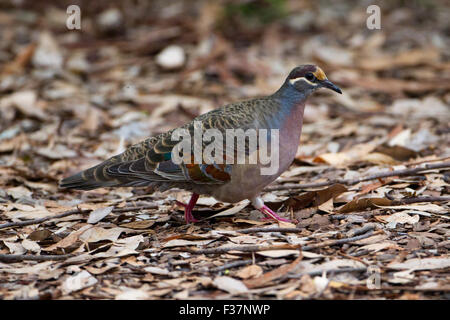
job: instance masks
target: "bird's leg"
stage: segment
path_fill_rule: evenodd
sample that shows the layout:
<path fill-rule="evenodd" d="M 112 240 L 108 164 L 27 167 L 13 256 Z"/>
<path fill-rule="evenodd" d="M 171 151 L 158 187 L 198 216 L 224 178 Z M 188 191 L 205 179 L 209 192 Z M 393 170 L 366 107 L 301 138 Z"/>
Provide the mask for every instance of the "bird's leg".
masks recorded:
<path fill-rule="evenodd" d="M 268 207 L 264 204 L 263 200 L 259 197 L 255 197 L 252 201 L 252 205 L 257 209 L 267 216 L 267 217 L 263 219 L 272 219 L 278 221 L 289 222 L 293 222 L 290 220 L 286 219 L 279 216 Z"/>
<path fill-rule="evenodd" d="M 196 223 L 194 222 L 198 222 L 198 220 L 194 218 L 193 214 L 192 216 L 192 211 L 199 197 L 199 195 L 195 193 L 193 193 L 190 200 L 188 204 L 185 204 L 177 200 L 176 201 L 177 203 L 185 208 L 185 215 L 184 213 L 186 223 L 188 224 L 191 222 Z"/>

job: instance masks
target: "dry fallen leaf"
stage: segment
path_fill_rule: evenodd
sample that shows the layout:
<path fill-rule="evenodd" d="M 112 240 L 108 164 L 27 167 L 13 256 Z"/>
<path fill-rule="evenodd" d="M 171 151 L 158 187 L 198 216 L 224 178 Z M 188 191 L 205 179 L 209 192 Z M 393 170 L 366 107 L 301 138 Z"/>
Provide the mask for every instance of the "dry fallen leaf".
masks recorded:
<path fill-rule="evenodd" d="M 450 258 L 414 258 L 404 262 L 398 263 L 392 263 L 387 265 L 388 268 L 395 269 L 421 270 L 425 270 L 442 269 L 450 267 Z"/>
<path fill-rule="evenodd" d="M 221 277 L 216 277 L 213 282 L 214 285 L 218 288 L 229 293 L 234 295 L 248 292 L 248 288 L 246 286 L 242 281 L 226 276 L 219 276 Z"/>
<path fill-rule="evenodd" d="M 353 200 L 340 208 L 339 208 L 338 212 L 342 213 L 346 213 L 356 211 L 361 211 L 366 209 L 367 208 L 375 208 L 378 206 L 388 206 L 391 204 L 391 200 L 390 200 L 386 198 L 365 198 L 363 199 L 359 199 Z"/>
<path fill-rule="evenodd" d="M 255 288 L 262 287 L 274 280 L 279 278 L 283 276 L 289 272 L 294 270 L 302 260 L 302 255 L 300 254 L 298 258 L 291 263 L 290 264 L 284 265 L 278 268 L 268 272 L 258 277 L 253 279 L 245 280 L 244 283 L 249 289 Z"/>
<path fill-rule="evenodd" d="M 231 208 L 218 213 L 211 216 L 206 219 L 211 219 L 215 217 L 226 216 L 234 215 L 235 214 L 239 212 L 250 204 L 250 201 L 248 200 L 244 200 L 236 204 Z"/>
<path fill-rule="evenodd" d="M 296 250 L 267 250 L 265 251 L 261 251 L 255 252 L 259 255 L 274 258 L 286 257 L 292 255 L 298 255 L 300 251 Z"/>
<path fill-rule="evenodd" d="M 151 227 L 151 226 L 155 224 L 155 221 L 153 220 L 144 220 L 140 221 L 135 221 L 123 224 L 121 224 L 121 227 L 133 229 L 147 229 Z"/>
<path fill-rule="evenodd" d="M 91 228 L 93 227 L 90 225 L 85 225 L 78 230 L 74 231 L 69 235 L 58 242 L 48 247 L 42 249 L 46 251 L 51 251 L 55 250 L 59 248 L 64 248 L 68 247 L 72 245 L 79 240 L 80 235 Z"/>
<path fill-rule="evenodd" d="M 404 212 L 398 212 L 394 214 L 389 216 L 380 216 L 376 218 L 383 220 L 388 223 L 388 227 L 391 228 L 395 228 L 397 223 L 403 224 L 407 223 L 412 225 L 413 224 L 417 223 L 420 219 L 419 215 L 417 215 L 411 216 Z"/>
<path fill-rule="evenodd" d="M 22 242 L 22 246 L 27 250 L 31 251 L 32 252 L 38 253 L 42 250 L 41 249 L 39 245 L 39 244 L 34 241 L 26 239 L 25 238 Z"/>
<path fill-rule="evenodd" d="M 113 206 L 109 206 L 109 207 L 95 209 L 95 210 L 91 212 L 87 221 L 87 223 L 94 224 L 100 221 L 109 214 L 111 213 L 114 207 Z"/>
<path fill-rule="evenodd" d="M 103 240 L 108 240 L 113 242 L 117 241 L 121 233 L 125 231 L 126 229 L 118 227 L 109 229 L 107 229 L 99 227 L 93 227 L 88 229 L 79 236 L 79 239 L 86 242 L 97 242 Z"/>
<path fill-rule="evenodd" d="M 253 264 L 243 268 L 236 273 L 236 277 L 237 276 L 242 279 L 246 279 L 253 278 L 261 276 L 263 272 L 262 268 L 257 265 Z"/>
<path fill-rule="evenodd" d="M 74 291 L 77 291 L 87 287 L 89 287 L 97 283 L 99 281 L 88 272 L 84 270 L 79 273 L 73 276 L 68 277 L 63 283 L 61 287 L 61 289 L 64 294 L 68 294 Z"/>

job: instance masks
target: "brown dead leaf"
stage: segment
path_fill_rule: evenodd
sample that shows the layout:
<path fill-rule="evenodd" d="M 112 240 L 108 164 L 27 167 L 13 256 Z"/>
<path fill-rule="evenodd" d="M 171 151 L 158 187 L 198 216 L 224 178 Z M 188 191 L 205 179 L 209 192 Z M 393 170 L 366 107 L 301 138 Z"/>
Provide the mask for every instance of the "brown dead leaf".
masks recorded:
<path fill-rule="evenodd" d="M 44 251 L 51 251 L 55 250 L 59 248 L 64 248 L 68 247 L 72 245 L 77 241 L 79 240 L 79 236 L 85 232 L 86 231 L 93 227 L 92 225 L 84 225 L 84 226 L 68 235 L 68 236 L 64 238 L 58 242 L 46 248 L 43 248 Z"/>
<path fill-rule="evenodd" d="M 135 221 L 123 224 L 120 226 L 123 227 L 133 229 L 148 229 L 155 224 L 155 221 L 153 220 L 143 220 L 139 221 Z"/>
<path fill-rule="evenodd" d="M 105 217 L 111 213 L 114 207 L 112 206 L 107 206 L 109 207 L 99 208 L 98 208 L 93 211 L 89 214 L 89 219 L 88 217 L 87 223 L 94 224 L 100 221 Z"/>
<path fill-rule="evenodd" d="M 405 147 L 397 145 L 391 146 L 384 144 L 379 146 L 373 151 L 375 152 L 387 155 L 394 159 L 398 161 L 407 161 L 418 156 L 418 153 Z"/>
<path fill-rule="evenodd" d="M 363 250 L 367 250 L 372 252 L 376 252 L 387 249 L 404 250 L 403 248 L 394 243 L 390 241 L 385 241 L 387 242 L 381 242 L 365 245 L 361 247 L 358 248 L 358 251 Z"/>
<path fill-rule="evenodd" d="M 118 268 L 118 266 L 116 265 L 109 265 L 99 268 L 91 266 L 84 266 L 84 270 L 85 269 L 90 273 L 96 275 L 104 274 L 105 273 L 114 269 Z"/>
<path fill-rule="evenodd" d="M 291 207 L 295 211 L 306 208 L 312 206 L 316 207 L 321 205 L 330 200 L 335 198 L 341 194 L 347 191 L 347 188 L 343 185 L 339 184 L 335 184 L 325 189 L 316 191 L 311 191 L 303 194 L 299 196 L 293 197 L 286 201 L 287 206 Z"/>
<path fill-rule="evenodd" d="M 61 287 L 61 291 L 62 290 L 64 294 L 68 294 L 74 291 L 77 291 L 90 286 L 94 285 L 99 281 L 88 272 L 84 270 L 79 273 L 73 276 L 68 277 L 63 283 Z"/>
<path fill-rule="evenodd" d="M 233 223 L 243 223 L 253 225 L 263 225 L 268 223 L 264 221 L 255 220 L 251 220 L 239 218 L 234 218 L 232 219 Z"/>
<path fill-rule="evenodd" d="M 274 280 L 279 278 L 283 276 L 289 272 L 295 269 L 302 259 L 303 258 L 301 254 L 300 254 L 298 258 L 291 263 L 287 265 L 284 265 L 278 268 L 268 272 L 259 277 L 253 279 L 245 280 L 244 283 L 247 287 L 251 289 L 254 288 L 262 287 Z"/>
<path fill-rule="evenodd" d="M 379 165 L 383 165 L 387 164 L 390 165 L 394 165 L 398 163 L 397 161 L 390 156 L 382 153 L 376 152 L 372 152 L 368 154 L 361 157 L 360 161 L 366 161 L 375 164 Z"/>
<path fill-rule="evenodd" d="M 249 290 L 248 289 L 245 284 L 241 281 L 227 276 L 223 276 L 215 278 L 213 284 L 218 288 L 231 294 L 238 294 L 245 293 Z"/>
<path fill-rule="evenodd" d="M 326 153 L 319 156 L 318 156 L 313 159 L 313 162 L 318 163 L 326 163 L 333 166 L 340 167 L 341 167 L 349 163 L 352 159 L 347 154 L 343 153 Z"/>
<path fill-rule="evenodd" d="M 41 249 L 38 243 L 34 241 L 28 239 L 24 239 L 22 242 L 22 246 L 27 250 L 31 252 L 39 253 L 41 250 Z"/>
<path fill-rule="evenodd" d="M 262 256 L 264 256 L 274 258 L 288 257 L 289 256 L 294 255 L 298 255 L 300 251 L 296 250 L 291 250 L 287 249 L 285 250 L 277 250 L 259 251 L 255 253 Z"/>
<path fill-rule="evenodd" d="M 244 200 L 236 204 L 231 208 L 220 212 L 209 217 L 206 219 L 211 219 L 215 217 L 223 216 L 227 216 L 234 215 L 239 212 L 250 204 L 250 201 L 248 200 Z"/>
<path fill-rule="evenodd" d="M 93 227 L 88 229 L 79 236 L 79 239 L 86 242 L 96 242 L 104 240 L 108 240 L 113 242 L 117 241 L 119 237 L 122 232 L 126 231 L 126 229 L 119 227 L 118 227 L 107 229 L 101 227 L 97 227 Z"/>
<path fill-rule="evenodd" d="M 37 230 L 32 232 L 28 237 L 28 239 L 35 241 L 41 241 L 46 239 L 52 235 L 53 233 L 50 231 L 46 229 L 40 229 L 42 230 Z"/>
<path fill-rule="evenodd" d="M 5 65 L 3 72 L 6 74 L 16 73 L 20 73 L 23 69 L 30 61 L 32 56 L 33 56 L 36 45 L 35 43 L 31 43 L 23 48 L 17 55 L 13 61 Z"/>
<path fill-rule="evenodd" d="M 257 265 L 253 264 L 243 268 L 236 273 L 236 276 L 240 277 L 242 279 L 246 279 L 255 278 L 261 276 L 263 272 L 262 268 Z"/>
<path fill-rule="evenodd" d="M 390 200 L 386 198 L 362 198 L 364 199 L 359 199 L 353 200 L 350 202 L 346 204 L 337 211 L 340 213 L 346 213 L 356 211 L 362 211 L 368 208 L 375 208 L 378 206 L 387 206 L 391 204 L 391 200 Z"/>
<path fill-rule="evenodd" d="M 414 224 L 420 221 L 420 216 L 418 215 L 411 216 L 404 211 L 401 212 L 397 212 L 391 215 L 379 216 L 377 216 L 377 220 L 381 220 L 381 221 L 389 223 L 394 228 L 397 223 L 403 224 L 407 223 L 408 224 Z"/>
<path fill-rule="evenodd" d="M 420 48 L 401 52 L 397 55 L 393 56 L 389 54 L 382 54 L 378 53 L 369 57 L 365 56 L 361 58 L 358 62 L 359 67 L 369 70 L 374 71 L 390 69 L 397 67 L 401 67 L 414 66 L 420 64 L 430 64 L 438 62 L 440 57 L 440 52 L 434 48 L 428 48 L 424 49 Z"/>
<path fill-rule="evenodd" d="M 450 258 L 446 257 L 434 257 L 430 258 L 415 258 L 399 263 L 392 263 L 386 266 L 392 269 L 402 269 L 423 270 L 444 269 L 450 267 Z"/>

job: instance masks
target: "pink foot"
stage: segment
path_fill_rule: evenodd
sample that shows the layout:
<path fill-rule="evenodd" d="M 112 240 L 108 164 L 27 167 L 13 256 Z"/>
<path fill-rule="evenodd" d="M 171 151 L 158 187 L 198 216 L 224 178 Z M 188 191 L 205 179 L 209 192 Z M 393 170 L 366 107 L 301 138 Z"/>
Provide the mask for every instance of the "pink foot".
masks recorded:
<path fill-rule="evenodd" d="M 192 211 L 199 197 L 199 195 L 195 193 L 194 192 L 190 199 L 188 204 L 185 204 L 181 202 L 176 200 L 176 203 L 184 207 L 185 207 L 185 215 L 184 213 L 186 224 L 198 222 L 200 220 L 195 219 L 193 215 L 192 216 Z"/>
<path fill-rule="evenodd" d="M 262 213 L 268 216 L 268 217 L 263 218 L 262 220 L 272 220 L 287 222 L 293 222 L 290 220 L 286 219 L 279 216 L 268 207 L 265 205 L 263 205 L 263 207 L 259 209 Z"/>

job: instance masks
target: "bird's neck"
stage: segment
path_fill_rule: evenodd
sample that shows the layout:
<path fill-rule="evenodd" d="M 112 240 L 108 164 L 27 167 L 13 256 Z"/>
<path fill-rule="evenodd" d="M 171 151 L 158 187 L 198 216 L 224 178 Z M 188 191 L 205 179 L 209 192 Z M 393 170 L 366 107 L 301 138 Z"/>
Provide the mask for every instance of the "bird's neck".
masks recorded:
<path fill-rule="evenodd" d="M 282 106 L 282 108 L 291 109 L 298 105 L 300 103 L 305 101 L 307 97 L 304 93 L 297 90 L 291 85 L 289 83 L 285 82 L 278 91 L 273 94 L 273 97 L 277 99 L 281 102 Z"/>
<path fill-rule="evenodd" d="M 285 83 L 278 91 L 274 93 L 272 97 L 278 101 L 278 110 L 272 114 L 276 117 L 282 124 L 290 118 L 290 119 L 302 122 L 305 105 L 305 101 L 307 97 L 304 93 L 298 91 L 291 85 Z"/>

